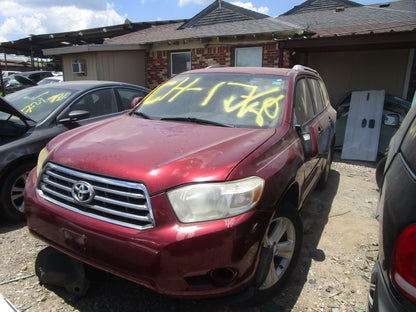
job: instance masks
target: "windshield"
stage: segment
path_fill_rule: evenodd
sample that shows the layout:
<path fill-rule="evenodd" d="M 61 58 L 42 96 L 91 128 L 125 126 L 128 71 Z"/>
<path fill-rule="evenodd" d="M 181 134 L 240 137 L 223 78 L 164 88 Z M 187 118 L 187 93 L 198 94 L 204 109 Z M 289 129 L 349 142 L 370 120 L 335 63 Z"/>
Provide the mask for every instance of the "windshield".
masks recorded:
<path fill-rule="evenodd" d="M 249 128 L 275 128 L 281 125 L 283 118 L 286 99 L 287 85 L 287 77 L 282 76 L 233 73 L 209 73 L 205 74 L 197 73 L 183 74 L 174 77 L 154 90 L 143 102 L 138 109 L 137 113 L 152 119 L 160 119 L 186 121 L 202 120 L 234 127 Z"/>
<path fill-rule="evenodd" d="M 50 89 L 32 87 L 6 96 L 7 101 L 17 110 L 36 122 L 39 122 L 45 118 L 67 99 L 75 91 L 62 88 Z"/>

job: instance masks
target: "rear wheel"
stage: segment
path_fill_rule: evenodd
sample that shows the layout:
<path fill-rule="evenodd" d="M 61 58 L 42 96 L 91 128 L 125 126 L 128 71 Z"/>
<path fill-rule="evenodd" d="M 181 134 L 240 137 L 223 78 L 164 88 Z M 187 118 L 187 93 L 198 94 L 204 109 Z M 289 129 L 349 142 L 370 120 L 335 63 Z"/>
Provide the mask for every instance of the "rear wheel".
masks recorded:
<path fill-rule="evenodd" d="M 269 298 L 275 294 L 280 290 L 295 266 L 299 255 L 303 237 L 303 226 L 297 208 L 286 202 L 276 212 L 271 221 L 269 228 L 264 237 L 264 248 L 269 250 L 265 264 L 266 268 L 258 268 L 266 270 L 265 277 L 257 286 L 253 299 L 256 302 L 260 302 Z"/>
<path fill-rule="evenodd" d="M 26 180 L 30 171 L 34 167 L 34 163 L 26 163 L 16 167 L 13 171 L 9 172 L 5 178 L 4 177 L 4 182 L 1 188 L 1 198 L 0 196 L 1 204 L 1 213 L 8 219 L 16 221 L 20 221 L 25 219 L 24 208 L 24 191 Z"/>

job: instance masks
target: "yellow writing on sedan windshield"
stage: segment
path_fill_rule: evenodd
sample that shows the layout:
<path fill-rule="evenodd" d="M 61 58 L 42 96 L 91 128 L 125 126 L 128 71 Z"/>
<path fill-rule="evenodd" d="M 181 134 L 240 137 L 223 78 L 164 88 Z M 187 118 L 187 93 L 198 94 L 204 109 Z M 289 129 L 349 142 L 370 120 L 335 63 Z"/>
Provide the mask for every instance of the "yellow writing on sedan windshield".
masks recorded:
<path fill-rule="evenodd" d="M 64 92 L 57 94 L 51 95 L 49 96 L 50 91 L 47 91 L 43 93 L 36 96 L 32 98 L 31 99 L 32 102 L 21 109 L 21 112 L 26 115 L 33 112 L 35 109 L 43 104 L 56 103 L 64 100 L 71 94 L 68 92 Z"/>
<path fill-rule="evenodd" d="M 416 139 L 416 119 L 412 124 L 409 130 L 410 135 L 411 135 L 413 140 Z"/>
<path fill-rule="evenodd" d="M 265 118 L 273 119 L 278 116 L 279 108 L 279 103 L 286 97 L 282 94 L 281 81 L 273 82 L 273 88 L 269 90 L 264 91 L 264 86 L 260 89 L 258 85 L 254 85 L 232 82 L 222 81 L 209 88 L 198 87 L 197 84 L 201 78 L 197 78 L 192 81 L 188 77 L 180 81 L 172 80 L 162 85 L 151 93 L 145 101 L 144 105 L 152 104 L 164 100 L 169 103 L 177 100 L 185 100 L 180 96 L 192 93 L 196 96 L 191 98 L 194 102 L 199 92 L 200 95 L 199 102 L 201 106 L 208 107 L 212 101 L 218 101 L 218 97 L 222 100 L 225 113 L 235 113 L 237 118 L 243 118 L 249 113 L 254 114 L 255 121 L 259 126 L 263 126 Z M 217 100 L 212 100 L 217 96 Z"/>

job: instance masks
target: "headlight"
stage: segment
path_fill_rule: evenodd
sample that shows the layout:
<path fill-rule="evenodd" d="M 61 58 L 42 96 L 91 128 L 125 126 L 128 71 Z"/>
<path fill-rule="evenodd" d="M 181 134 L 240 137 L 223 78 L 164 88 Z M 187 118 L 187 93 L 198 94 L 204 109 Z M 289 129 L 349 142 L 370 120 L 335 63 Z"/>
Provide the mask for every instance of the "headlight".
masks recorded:
<path fill-rule="evenodd" d="M 213 220 L 231 217 L 245 212 L 251 209 L 260 200 L 264 185 L 264 179 L 257 177 L 250 177 L 245 179 L 235 181 L 219 183 L 204 183 L 185 186 L 172 190 L 167 193 L 170 202 L 176 215 L 180 221 L 186 223 Z"/>
<path fill-rule="evenodd" d="M 37 164 L 37 175 L 38 177 L 43 166 L 45 161 L 49 154 L 47 147 L 44 147 L 39 154 Z"/>

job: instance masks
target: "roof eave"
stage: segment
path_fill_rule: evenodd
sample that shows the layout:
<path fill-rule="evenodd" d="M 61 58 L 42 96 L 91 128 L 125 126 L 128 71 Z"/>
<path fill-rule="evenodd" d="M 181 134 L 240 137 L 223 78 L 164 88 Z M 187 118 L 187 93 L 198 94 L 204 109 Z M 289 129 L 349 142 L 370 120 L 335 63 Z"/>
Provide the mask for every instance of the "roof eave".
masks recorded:
<path fill-rule="evenodd" d="M 61 55 L 79 53 L 98 52 L 121 51 L 141 50 L 145 50 L 147 48 L 141 44 L 101 44 L 99 45 L 85 45 L 65 47 L 57 48 L 43 49 L 43 54 L 46 56 Z"/>

